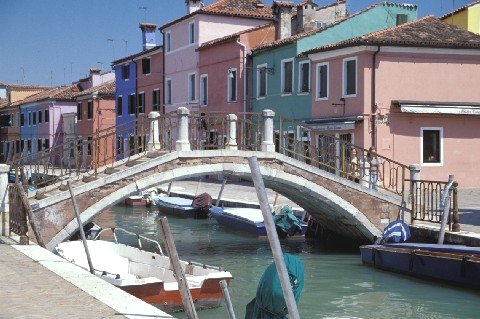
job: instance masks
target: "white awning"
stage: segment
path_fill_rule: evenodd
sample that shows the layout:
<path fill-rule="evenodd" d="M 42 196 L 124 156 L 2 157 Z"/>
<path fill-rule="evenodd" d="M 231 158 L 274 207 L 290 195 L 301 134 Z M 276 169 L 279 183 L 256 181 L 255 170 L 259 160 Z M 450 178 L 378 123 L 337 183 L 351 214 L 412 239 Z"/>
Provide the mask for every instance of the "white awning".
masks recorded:
<path fill-rule="evenodd" d="M 437 102 L 427 102 L 405 101 L 394 101 L 392 102 L 400 107 L 401 112 L 405 113 L 424 114 L 441 114 L 464 115 L 480 115 L 480 103 L 459 103 Z"/>

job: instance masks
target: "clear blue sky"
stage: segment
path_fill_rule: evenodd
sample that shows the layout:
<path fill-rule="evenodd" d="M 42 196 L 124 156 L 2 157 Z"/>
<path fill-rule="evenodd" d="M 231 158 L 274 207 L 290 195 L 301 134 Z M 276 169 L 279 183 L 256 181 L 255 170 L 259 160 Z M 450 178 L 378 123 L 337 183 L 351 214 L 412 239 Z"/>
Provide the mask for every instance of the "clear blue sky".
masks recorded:
<path fill-rule="evenodd" d="M 145 12 L 147 21 L 160 25 L 184 15 L 186 11 L 184 0 L 0 0 L 0 82 L 9 83 L 20 83 L 44 85 L 60 85 L 73 82 L 87 75 L 90 67 L 100 67 L 104 70 L 110 70 L 111 61 L 133 53 L 141 51 L 141 32 L 137 25 L 145 20 Z M 453 5 L 457 8 L 473 0 L 412 0 L 394 1 L 412 3 L 419 5 L 419 17 L 430 14 L 439 15 L 452 11 Z M 379 1 L 371 0 L 348 0 L 348 10 L 352 13 Z M 333 2 L 333 0 L 317 0 L 316 4 L 323 5 Z M 161 35 L 157 31 L 157 43 L 161 44 Z M 263 1 L 270 4 L 271 0 Z M 210 3 L 214 0 L 209 0 L 205 3 Z"/>

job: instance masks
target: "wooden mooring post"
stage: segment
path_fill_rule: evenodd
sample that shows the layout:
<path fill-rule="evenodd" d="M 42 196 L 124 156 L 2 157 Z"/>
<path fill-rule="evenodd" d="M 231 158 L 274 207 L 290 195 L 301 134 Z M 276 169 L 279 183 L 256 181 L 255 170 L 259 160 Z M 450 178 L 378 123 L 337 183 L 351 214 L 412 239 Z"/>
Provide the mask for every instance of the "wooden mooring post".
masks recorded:
<path fill-rule="evenodd" d="M 228 286 L 226 280 L 221 280 L 220 282 L 220 286 L 226 302 L 227 310 L 229 315 L 229 319 L 236 319 L 233 307 L 228 289 Z"/>
<path fill-rule="evenodd" d="M 223 193 L 224 189 L 227 179 L 226 177 L 225 177 L 222 182 L 222 185 L 218 196 L 216 201 L 216 205 L 214 205 L 218 207 L 221 201 L 221 200 Z"/>
<path fill-rule="evenodd" d="M 267 231 L 267 235 L 280 281 L 290 319 L 300 319 L 300 317 L 287 270 L 283 256 L 278 236 L 272 215 L 267 195 L 261 174 L 259 165 L 256 157 L 250 157 L 248 160 L 254 184 L 257 194 L 264 219 L 265 227 Z"/>
<path fill-rule="evenodd" d="M 29 203 L 27 195 L 23 189 L 23 187 L 21 183 L 17 183 L 16 186 L 16 190 L 18 193 L 22 202 L 23 207 L 27 213 L 29 223 L 32 230 L 33 231 L 37 242 L 40 246 L 45 248 L 45 244 L 37 228 L 33 218 L 33 213 Z M 25 244 L 28 244 L 28 239 L 27 237 L 27 243 Z M 22 237 L 21 239 L 21 243 L 22 241 Z"/>
<path fill-rule="evenodd" d="M 175 277 L 177 281 L 182 300 L 182 302 L 188 318 L 191 319 L 198 319 L 194 304 L 183 269 L 182 269 L 180 261 L 173 238 L 172 234 L 171 234 L 168 221 L 166 217 L 161 217 L 159 220 L 162 232 L 163 239 L 167 252 L 170 262 L 171 267 L 173 270 Z"/>

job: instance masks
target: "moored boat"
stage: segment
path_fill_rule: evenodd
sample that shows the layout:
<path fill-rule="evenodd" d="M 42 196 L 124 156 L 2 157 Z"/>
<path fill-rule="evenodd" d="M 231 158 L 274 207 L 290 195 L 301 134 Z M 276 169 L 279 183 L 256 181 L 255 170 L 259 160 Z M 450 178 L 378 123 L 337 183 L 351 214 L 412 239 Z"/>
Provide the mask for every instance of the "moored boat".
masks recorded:
<path fill-rule="evenodd" d="M 180 217 L 200 219 L 201 218 L 207 218 L 209 210 L 208 210 L 211 205 L 211 196 L 205 193 L 197 196 L 193 199 L 194 200 L 180 197 L 156 197 L 152 200 L 157 206 L 160 213 L 168 215 L 172 215 Z"/>
<path fill-rule="evenodd" d="M 397 243 L 393 244 L 373 245 L 360 246 L 362 262 L 373 267 L 423 278 L 476 289 L 480 289 L 480 247 L 472 247 L 456 245 L 421 244 L 413 243 Z"/>
<path fill-rule="evenodd" d="M 239 231 L 260 237 L 267 236 L 263 215 L 261 209 L 251 208 L 235 208 L 227 207 L 223 208 L 219 207 L 212 207 L 210 210 L 210 215 L 217 220 L 220 225 Z M 307 230 L 308 225 L 301 221 L 297 220 L 296 229 L 290 234 L 288 234 L 279 227 L 279 222 L 276 221 L 277 231 L 280 237 L 296 238 L 304 236 Z"/>
<path fill-rule="evenodd" d="M 171 269 L 169 257 L 164 255 L 158 242 L 139 236 L 142 240 L 147 240 L 155 244 L 159 253 L 150 252 L 115 242 L 100 240 L 87 240 L 88 247 L 95 273 L 99 277 L 142 300 L 167 311 L 177 311 L 183 309 L 182 302 L 177 282 Z M 193 300 L 197 309 L 219 307 L 222 301 L 222 294 L 220 284 L 221 280 L 231 281 L 232 277 L 230 272 L 224 271 L 220 268 L 192 262 L 181 261 L 181 265 L 184 271 Z M 89 268 L 84 248 L 81 241 L 72 241 L 59 244 L 55 249 L 56 253 L 67 260 L 85 269 Z M 128 232 L 120 228 L 116 228 L 112 231 L 123 231 Z"/>

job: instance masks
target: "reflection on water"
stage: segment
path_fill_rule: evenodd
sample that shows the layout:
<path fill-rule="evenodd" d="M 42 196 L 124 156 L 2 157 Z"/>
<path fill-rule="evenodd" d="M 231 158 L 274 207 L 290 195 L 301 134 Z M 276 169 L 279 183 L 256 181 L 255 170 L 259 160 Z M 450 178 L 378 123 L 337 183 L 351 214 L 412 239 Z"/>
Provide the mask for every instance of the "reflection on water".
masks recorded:
<path fill-rule="evenodd" d="M 362 265 L 358 253 L 326 252 L 308 244 L 296 242 L 283 242 L 282 246 L 283 250 L 294 254 L 301 258 L 305 266 L 305 285 L 299 305 L 302 318 L 430 318 L 480 318 L 480 293 L 431 283 L 409 277 L 376 270 Z M 235 276 L 229 287 L 237 318 L 244 318 L 246 304 L 254 297 L 259 279 L 265 269 L 272 261 L 269 245 L 267 241 L 231 232 L 218 225 L 215 220 L 198 220 L 169 217 L 169 223 L 181 260 L 192 260 L 212 265 L 222 266 Z M 120 227 L 147 237 L 161 241 L 156 209 L 132 208 L 119 205 L 97 217 L 94 221 L 102 227 Z M 211 319 L 228 318 L 225 307 L 200 311 L 198 317 Z M 177 318 L 186 318 L 185 313 L 176 313 Z"/>

